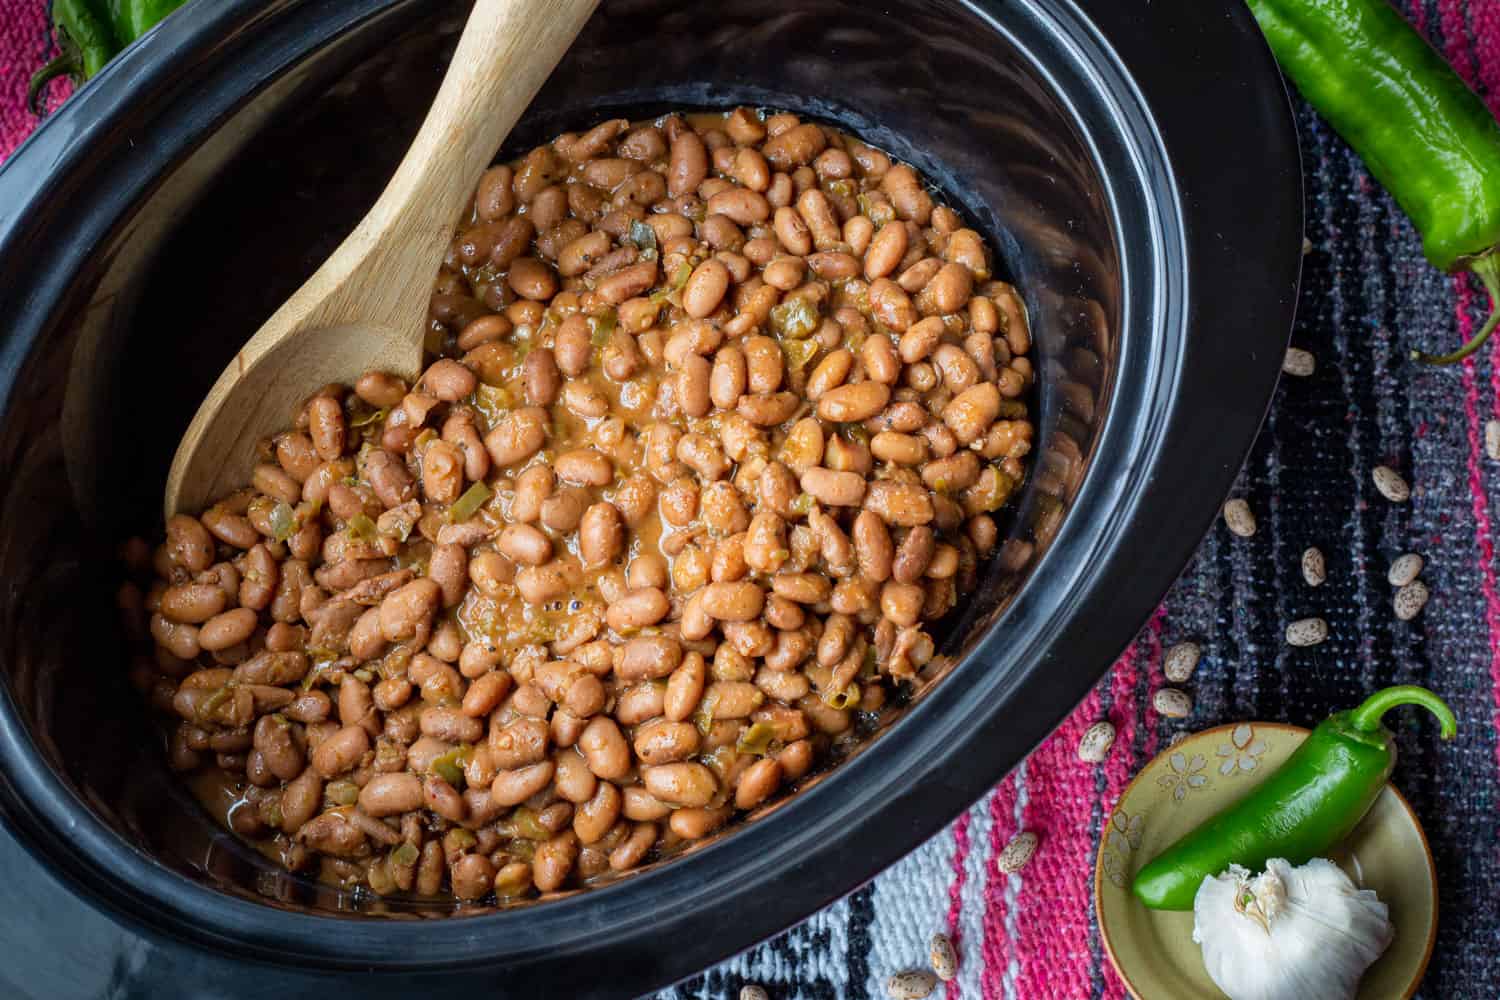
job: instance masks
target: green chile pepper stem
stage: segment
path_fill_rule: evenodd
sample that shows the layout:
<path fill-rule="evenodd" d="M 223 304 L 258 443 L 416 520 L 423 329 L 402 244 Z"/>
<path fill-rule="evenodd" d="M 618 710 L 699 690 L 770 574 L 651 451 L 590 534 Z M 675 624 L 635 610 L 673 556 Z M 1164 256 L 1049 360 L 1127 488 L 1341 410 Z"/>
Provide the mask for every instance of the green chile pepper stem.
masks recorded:
<path fill-rule="evenodd" d="M 1500 244 L 1500 125 L 1466 83 L 1387 0 L 1247 0 L 1284 73 L 1364 161 L 1372 175 L 1391 193 L 1422 234 L 1424 253 L 1435 267 L 1451 272 L 1471 269 L 1494 295 L 1500 282 L 1500 265 L 1493 252 Z M 1453 353 L 1439 355 L 1415 354 L 1416 359 L 1439 365 L 1461 360 L 1478 348 L 1500 323 L 1500 298 L 1495 298 L 1496 309 L 1477 336 Z"/>
<path fill-rule="evenodd" d="M 47 112 L 42 101 L 46 88 L 53 80 L 65 75 L 77 77 L 83 72 L 77 49 L 70 50 L 65 47 L 63 51 L 38 70 L 32 77 L 28 85 L 26 96 L 26 106 L 33 116 L 41 117 Z"/>
<path fill-rule="evenodd" d="M 1412 685 L 1402 685 L 1384 689 L 1372 695 L 1349 713 L 1349 722 L 1352 728 L 1367 733 L 1377 732 L 1383 726 L 1382 717 L 1394 708 L 1406 705 L 1419 705 L 1426 708 L 1438 718 L 1440 725 L 1440 735 L 1443 740 L 1451 740 L 1456 735 L 1457 721 L 1453 712 L 1440 698 L 1428 689 Z"/>
<path fill-rule="evenodd" d="M 51 14 L 61 54 L 49 62 L 32 77 L 27 92 L 27 107 L 37 116 L 44 114 L 42 98 L 48 83 L 66 74 L 79 83 L 93 77 L 125 46 L 130 44 L 174 11 L 185 4 L 185 0 L 52 0 Z"/>
<path fill-rule="evenodd" d="M 1491 313 L 1479 332 L 1454 351 L 1443 355 L 1434 355 L 1415 350 L 1411 352 L 1411 359 L 1429 364 L 1442 365 L 1456 363 L 1472 354 L 1485 343 L 1500 322 L 1500 256 L 1492 251 L 1475 258 L 1469 265 L 1469 270 L 1480 279 L 1491 300 Z"/>

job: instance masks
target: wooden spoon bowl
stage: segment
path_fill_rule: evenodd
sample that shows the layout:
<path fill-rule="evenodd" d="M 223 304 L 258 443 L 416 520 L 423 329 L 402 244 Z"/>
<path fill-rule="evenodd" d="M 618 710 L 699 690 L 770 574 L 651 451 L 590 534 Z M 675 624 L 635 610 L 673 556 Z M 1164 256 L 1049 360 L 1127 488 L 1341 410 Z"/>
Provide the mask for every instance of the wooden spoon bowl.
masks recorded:
<path fill-rule="evenodd" d="M 598 0 L 477 0 L 430 112 L 387 188 L 364 219 L 313 276 L 267 320 L 224 370 L 197 411 L 174 456 L 165 493 L 165 515 L 194 511 L 250 481 L 257 443 L 288 426 L 296 405 L 328 382 L 351 383 L 367 370 L 382 370 L 413 380 L 420 370 L 430 289 L 452 234 L 478 178 L 597 5 Z"/>

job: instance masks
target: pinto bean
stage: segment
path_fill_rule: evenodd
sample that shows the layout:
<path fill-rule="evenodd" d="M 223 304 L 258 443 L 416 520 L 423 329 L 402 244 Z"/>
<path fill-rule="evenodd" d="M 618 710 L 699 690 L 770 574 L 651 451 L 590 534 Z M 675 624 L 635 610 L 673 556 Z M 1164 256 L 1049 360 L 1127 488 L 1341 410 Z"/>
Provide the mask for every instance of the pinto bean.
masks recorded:
<path fill-rule="evenodd" d="M 797 199 L 796 210 L 806 225 L 811 234 L 814 246 L 821 251 L 831 250 L 841 243 L 842 231 L 833 208 L 828 198 L 821 189 L 814 187 L 802 192 Z"/>
<path fill-rule="evenodd" d="M 455 402 L 473 393 L 477 385 L 477 379 L 473 372 L 458 362 L 445 358 L 435 362 L 425 370 L 417 384 L 441 401 Z"/>
<path fill-rule="evenodd" d="M 579 848 L 577 835 L 570 830 L 551 839 L 537 847 L 532 863 L 533 881 L 540 892 L 549 892 L 560 887 L 577 862 Z"/>
<path fill-rule="evenodd" d="M 666 617 L 670 609 L 670 602 L 664 593 L 656 587 L 644 587 L 631 590 L 608 606 L 607 621 L 611 629 L 621 633 L 656 624 Z"/>
<path fill-rule="evenodd" d="M 593 486 L 604 486 L 612 482 L 614 474 L 611 462 L 603 453 L 593 448 L 582 448 L 568 451 L 558 456 L 554 463 L 554 470 L 559 478 L 570 483 Z"/>
<path fill-rule="evenodd" d="M 199 520 L 188 515 L 176 514 L 168 520 L 166 528 L 166 545 L 168 554 L 173 561 L 193 573 L 202 572 L 212 564 L 214 555 L 214 538 Z"/>
<path fill-rule="evenodd" d="M 554 762 L 547 760 L 512 770 L 503 770 L 498 773 L 490 787 L 491 801 L 503 806 L 518 805 L 544 789 L 551 782 L 555 769 Z"/>
<path fill-rule="evenodd" d="M 579 738 L 578 745 L 590 769 L 597 777 L 607 780 L 617 780 L 623 778 L 629 771 L 631 764 L 629 747 L 616 722 L 607 716 L 598 716 L 589 723 Z"/>
<path fill-rule="evenodd" d="M 754 190 L 738 187 L 731 187 L 710 197 L 707 203 L 707 211 L 711 214 L 724 215 L 739 226 L 750 226 L 766 221 L 771 215 L 771 207 L 765 196 Z"/>
<path fill-rule="evenodd" d="M 429 444 L 423 454 L 422 463 L 422 485 L 425 493 L 433 502 L 450 504 L 457 500 L 463 491 L 465 458 L 463 453 L 456 445 L 440 440 Z"/>
<path fill-rule="evenodd" d="M 594 291 L 604 302 L 616 305 L 620 304 L 647 291 L 655 284 L 658 273 L 657 263 L 654 259 L 633 264 L 622 268 L 600 281 Z"/>
<path fill-rule="evenodd" d="M 404 813 L 421 807 L 425 801 L 421 781 L 416 775 L 405 772 L 375 775 L 361 790 L 359 796 L 359 808 L 370 816 L 379 818 Z"/>
<path fill-rule="evenodd" d="M 546 411 L 536 407 L 527 407 L 509 412 L 484 438 L 484 444 L 495 466 L 504 467 L 526 460 L 540 450 L 547 438 L 548 417 Z"/>
<path fill-rule="evenodd" d="M 711 584 L 703 590 L 703 609 L 709 616 L 720 621 L 739 622 L 751 621 L 759 615 L 764 603 L 764 593 L 759 586 L 750 582 L 722 582 Z"/>
<path fill-rule="evenodd" d="M 801 483 L 803 490 L 822 503 L 830 506 L 857 507 L 865 495 L 866 483 L 864 477 L 854 472 L 841 472 L 814 466 L 802 474 Z"/>
<path fill-rule="evenodd" d="M 381 627 L 382 633 L 388 641 L 395 642 L 413 637 L 420 626 L 434 614 L 441 601 L 442 591 L 438 583 L 428 577 L 411 581 L 390 594 L 380 603 Z"/>
<path fill-rule="evenodd" d="M 682 807 L 703 807 L 709 804 L 718 790 L 718 782 L 712 771 L 702 764 L 694 762 L 678 762 L 643 769 L 643 781 L 647 792 L 660 801 Z"/>
<path fill-rule="evenodd" d="M 748 394 L 741 397 L 735 411 L 754 425 L 760 427 L 774 427 L 780 425 L 793 416 L 801 405 L 801 400 L 795 393 L 788 391 L 760 394 Z"/>
<path fill-rule="evenodd" d="M 1001 401 L 999 391 L 993 383 L 981 383 L 968 388 L 952 400 L 943 410 L 943 420 L 952 430 L 962 444 L 966 445 L 982 437 L 998 415 Z"/>
<path fill-rule="evenodd" d="M 920 486 L 888 480 L 882 480 L 870 484 L 866 494 L 865 507 L 876 514 L 888 524 L 908 527 L 930 523 L 934 516 L 934 506 L 930 495 Z"/>
<path fill-rule="evenodd" d="M 729 271 L 723 262 L 715 258 L 711 258 L 696 266 L 682 291 L 682 306 L 689 316 L 696 318 L 707 317 L 717 309 L 728 289 L 731 279 Z"/>
<path fill-rule="evenodd" d="M 735 791 L 735 807 L 742 810 L 750 810 L 763 802 L 775 792 L 781 783 L 783 776 L 783 767 L 776 758 L 763 758 L 752 765 L 740 775 Z"/>
<path fill-rule="evenodd" d="M 202 624 L 220 614 L 226 606 L 228 599 L 223 589 L 215 585 L 203 583 L 185 583 L 167 588 L 160 596 L 159 610 L 162 615 L 173 622 L 191 624 Z"/>
<path fill-rule="evenodd" d="M 667 173 L 668 193 L 672 198 L 679 198 L 696 190 L 706 177 L 709 165 L 707 150 L 701 138 L 691 130 L 685 130 L 673 139 L 670 146 L 670 155 Z"/>
<path fill-rule="evenodd" d="M 916 310 L 905 290 L 894 282 L 886 278 L 879 278 L 871 282 L 868 292 L 870 307 L 875 318 L 899 333 L 904 333 L 917 319 Z"/>
<path fill-rule="evenodd" d="M 868 381 L 843 385 L 829 390 L 819 399 L 817 408 L 818 416 L 826 420 L 840 423 L 862 421 L 874 416 L 886 407 L 891 395 L 889 386 L 878 382 Z"/>
<path fill-rule="evenodd" d="M 852 540 L 861 575 L 871 580 L 882 581 L 889 578 L 894 555 L 894 547 L 885 520 L 873 510 L 866 509 L 857 516 L 853 525 Z"/>
<path fill-rule="evenodd" d="M 806 257 L 807 264 L 818 277 L 830 282 L 846 280 L 855 276 L 860 270 L 860 262 L 851 254 L 839 251 L 823 251 Z"/>
<path fill-rule="evenodd" d="M 465 693 L 462 702 L 462 712 L 472 717 L 485 716 L 499 704 L 512 686 L 510 674 L 499 672 L 491 672 L 476 678 Z"/>
<path fill-rule="evenodd" d="M 601 566 L 614 560 L 624 549 L 626 532 L 623 520 L 617 508 L 609 502 L 600 502 L 589 507 L 584 513 L 579 526 L 579 550 L 587 566 Z"/>
<path fill-rule="evenodd" d="M 900 583 L 907 584 L 916 583 L 926 572 L 936 551 L 936 538 L 931 528 L 923 524 L 910 529 L 895 553 L 892 569 L 892 577 Z"/>
<path fill-rule="evenodd" d="M 203 623 L 199 630 L 199 642 L 202 648 L 211 652 L 223 651 L 248 640 L 257 627 L 257 616 L 255 611 L 247 608 L 237 608 L 214 616 Z"/>
<path fill-rule="evenodd" d="M 360 725 L 346 725 L 316 745 L 311 757 L 312 765 L 323 778 L 333 778 L 353 768 L 369 749 L 369 733 Z"/>

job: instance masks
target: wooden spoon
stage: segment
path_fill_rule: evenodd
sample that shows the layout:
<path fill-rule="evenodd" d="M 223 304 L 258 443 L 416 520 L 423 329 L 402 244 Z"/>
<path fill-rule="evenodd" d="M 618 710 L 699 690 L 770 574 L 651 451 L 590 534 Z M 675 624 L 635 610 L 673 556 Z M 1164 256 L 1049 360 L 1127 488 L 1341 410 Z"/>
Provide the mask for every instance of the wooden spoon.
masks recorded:
<path fill-rule="evenodd" d="M 453 231 L 481 173 L 597 5 L 598 0 L 477 0 L 430 112 L 387 188 L 360 224 L 321 267 L 248 341 L 214 384 L 179 445 L 167 480 L 165 514 L 199 511 L 210 502 L 249 482 L 257 443 L 288 426 L 297 404 L 328 382 L 351 383 L 367 370 L 382 370 L 413 379 L 419 373 L 430 291 Z"/>

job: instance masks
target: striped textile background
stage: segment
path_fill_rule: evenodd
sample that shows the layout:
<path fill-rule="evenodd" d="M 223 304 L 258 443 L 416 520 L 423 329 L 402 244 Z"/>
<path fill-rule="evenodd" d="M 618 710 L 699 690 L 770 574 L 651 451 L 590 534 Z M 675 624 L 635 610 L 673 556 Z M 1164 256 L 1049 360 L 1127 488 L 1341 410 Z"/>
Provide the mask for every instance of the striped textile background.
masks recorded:
<path fill-rule="evenodd" d="M 1318 357 L 1313 377 L 1285 380 L 1235 493 L 1250 500 L 1261 530 L 1247 541 L 1216 525 L 1157 614 L 1076 712 L 1015 773 L 930 842 L 862 889 L 771 941 L 660 995 L 662 1000 L 733 997 L 747 981 L 763 984 L 775 1000 L 851 1000 L 881 996 L 887 974 L 926 963 L 926 940 L 937 929 L 955 937 L 961 974 L 935 996 L 1035 1000 L 1125 997 L 1102 949 L 1090 902 L 1093 859 L 1103 818 L 1133 773 L 1177 732 L 1243 719 L 1283 720 L 1309 725 L 1385 683 L 1423 682 L 1446 696 L 1462 719 L 1459 740 L 1439 746 L 1433 727 L 1414 712 L 1404 718 L 1397 782 L 1423 818 L 1440 869 L 1442 922 L 1423 1000 L 1494 998 L 1500 965 L 1500 849 L 1495 804 L 1500 786 L 1500 608 L 1491 510 L 1500 503 L 1500 466 L 1483 454 L 1483 424 L 1500 416 L 1500 338 L 1459 369 L 1429 370 L 1404 361 L 1409 348 L 1454 347 L 1482 318 L 1486 304 L 1476 283 L 1440 275 L 1426 264 L 1410 224 L 1336 136 L 1299 101 L 1311 242 L 1294 342 Z M 1500 112 L 1500 0 L 1400 0 L 1399 5 Z M 25 80 L 48 51 L 42 0 L 0 0 L 0 157 L 10 152 L 33 126 L 22 105 Z M 1148 708 L 1166 646 L 1187 638 L 1203 643 L 1204 659 L 1190 685 L 1197 708 L 1180 723 L 1160 718 Z M 1390 560 L 1408 550 L 1423 554 L 1432 601 L 1411 624 L 1394 619 L 1385 572 Z M 1082 730 L 1104 716 L 1119 728 L 1115 751 L 1105 766 L 1083 766 L 1073 753 Z M 993 864 L 1000 847 L 1023 827 L 1039 831 L 1043 841 L 1029 868 L 1007 878 Z M 1314 614 L 1329 620 L 1331 637 L 1319 647 L 1292 650 L 1281 638 L 1286 622 Z M 1370 469 L 1385 462 L 1403 472 L 1414 486 L 1411 503 L 1392 506 L 1374 490 Z M 1316 591 L 1302 582 L 1298 556 L 1310 544 L 1327 554 L 1328 582 Z"/>

